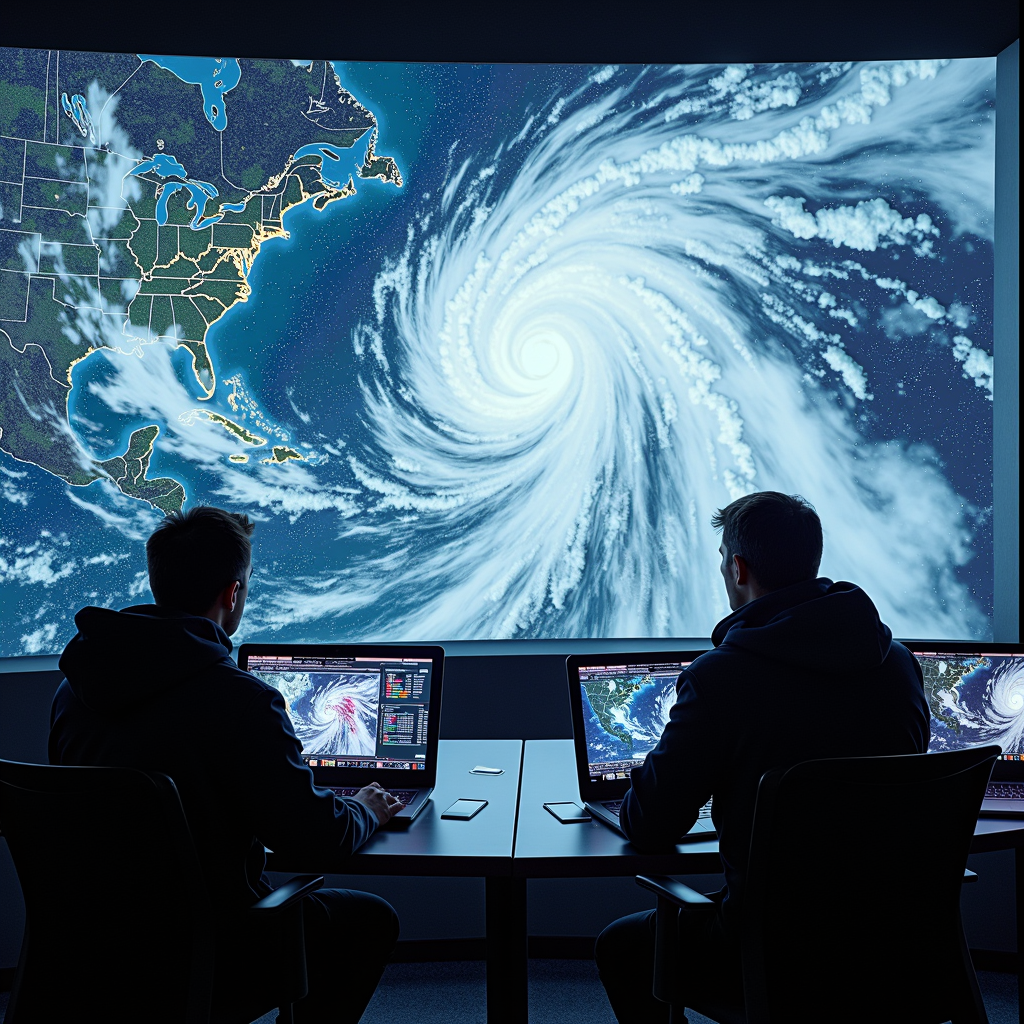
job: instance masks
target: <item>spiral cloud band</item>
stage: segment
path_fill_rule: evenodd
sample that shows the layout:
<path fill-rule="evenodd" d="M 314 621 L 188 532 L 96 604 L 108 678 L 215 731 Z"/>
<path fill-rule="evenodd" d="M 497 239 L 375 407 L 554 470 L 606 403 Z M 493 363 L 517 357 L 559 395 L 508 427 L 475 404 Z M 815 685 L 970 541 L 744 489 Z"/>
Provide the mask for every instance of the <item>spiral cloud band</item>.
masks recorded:
<path fill-rule="evenodd" d="M 989 416 L 992 359 L 960 330 L 983 314 L 955 304 L 956 285 L 932 295 L 938 254 L 963 260 L 958 234 L 991 231 L 991 118 L 979 118 L 992 86 L 991 61 L 912 62 L 863 67 L 804 67 L 773 78 L 764 68 L 606 70 L 528 125 L 491 160 L 466 159 L 409 232 L 407 247 L 376 277 L 375 314 L 352 333 L 371 444 L 346 457 L 365 503 L 362 525 L 400 537 L 389 554 L 339 579 L 338 594 L 317 596 L 315 615 L 340 611 L 369 586 L 403 635 L 442 637 L 701 635 L 726 611 L 709 520 L 714 509 L 749 490 L 771 488 L 807 495 L 823 516 L 826 533 L 825 573 L 862 582 L 902 634 L 970 635 L 986 629 L 985 617 L 954 572 L 970 555 L 972 523 L 932 453 L 908 443 L 906 423 L 882 428 L 870 367 L 891 359 L 885 315 L 895 313 L 922 352 L 944 345 L 944 374 Z M 941 166 L 966 165 L 956 180 L 943 180 Z M 286 616 L 303 614 L 298 593 Z M 910 376 L 919 355 L 904 354 Z"/>
<path fill-rule="evenodd" d="M 376 750 L 378 707 L 377 676 L 361 673 L 275 672 L 260 674 L 264 681 L 280 690 L 287 703 L 295 730 L 306 754 L 373 756 Z"/>

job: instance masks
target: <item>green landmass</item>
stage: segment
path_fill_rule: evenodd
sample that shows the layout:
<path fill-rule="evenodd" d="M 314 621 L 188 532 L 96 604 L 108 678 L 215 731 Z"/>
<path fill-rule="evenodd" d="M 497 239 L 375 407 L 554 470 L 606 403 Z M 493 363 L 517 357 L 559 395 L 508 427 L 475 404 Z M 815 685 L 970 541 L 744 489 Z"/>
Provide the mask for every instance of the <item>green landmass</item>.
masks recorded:
<path fill-rule="evenodd" d="M 199 91 L 165 70 L 132 55 L 60 52 L 59 70 L 47 51 L 0 49 L 0 269 L 0 449 L 78 486 L 108 476 L 127 494 L 166 509 L 185 501 L 182 486 L 171 480 L 149 481 L 145 474 L 159 430 L 152 426 L 135 432 L 126 455 L 99 463 L 81 446 L 69 422 L 67 408 L 74 365 L 102 347 L 138 353 L 143 345 L 164 343 L 187 349 L 204 400 L 214 395 L 217 375 L 205 343 L 208 327 L 250 294 L 248 275 L 264 241 L 285 235 L 281 219 L 290 208 L 310 200 L 317 211 L 356 192 L 352 177 L 341 187 L 323 181 L 319 158 L 294 159 L 302 146 L 325 143 L 344 151 L 369 138 L 358 176 L 403 185 L 394 160 L 376 155 L 377 125 L 373 114 L 344 89 L 329 63 L 320 60 L 305 68 L 274 60 L 240 60 L 241 81 L 224 99 L 228 126 L 219 134 L 205 118 Z M 192 230 L 196 213 L 184 188 L 168 198 L 166 225 L 155 223 L 160 191 L 177 178 L 130 174 L 138 165 L 137 153 L 174 155 L 192 180 L 215 184 L 218 195 L 209 199 L 203 215 L 219 222 Z M 61 93 L 117 97 L 91 113 L 94 126 L 84 135 L 58 106 Z M 269 461 L 280 463 L 303 457 L 294 449 L 279 447 Z M 330 178 L 338 180 L 337 161 L 331 161 Z"/>
<path fill-rule="evenodd" d="M 159 431 L 159 426 L 151 425 L 134 431 L 130 437 L 128 448 L 124 455 L 99 463 L 125 494 L 144 500 L 165 512 L 180 511 L 184 504 L 185 493 L 181 484 L 169 478 L 150 479 L 146 475 Z"/>
<path fill-rule="evenodd" d="M 617 710 L 628 705 L 632 700 L 636 692 L 653 681 L 649 673 L 642 676 L 628 675 L 606 677 L 585 681 L 583 685 L 589 702 L 597 717 L 602 729 L 622 742 L 632 751 L 632 736 L 614 720 L 614 715 Z"/>
<path fill-rule="evenodd" d="M 21 350 L 15 347 L 6 331 L 0 330 L 0 425 L 0 449 L 20 460 L 42 466 L 68 483 L 83 486 L 102 476 L 103 472 L 84 450 L 70 430 L 63 428 L 66 422 L 66 403 L 69 386 L 55 379 L 43 350 L 38 345 L 28 344 Z"/>
<path fill-rule="evenodd" d="M 400 188 L 403 184 L 400 172 L 393 159 L 389 157 L 379 157 L 375 156 L 376 129 L 368 145 L 363 163 L 359 171 L 359 176 L 364 179 L 379 178 L 384 181 L 395 184 Z"/>
<path fill-rule="evenodd" d="M 298 452 L 291 448 L 283 446 L 274 446 L 272 450 L 272 456 L 260 461 L 267 463 L 284 463 L 291 460 L 295 460 L 304 461 L 304 457 Z"/>
<path fill-rule="evenodd" d="M 242 426 L 219 414 L 204 411 L 205 415 L 213 422 L 218 423 L 243 442 L 255 446 L 261 446 L 266 444 L 266 439 L 252 433 Z"/>

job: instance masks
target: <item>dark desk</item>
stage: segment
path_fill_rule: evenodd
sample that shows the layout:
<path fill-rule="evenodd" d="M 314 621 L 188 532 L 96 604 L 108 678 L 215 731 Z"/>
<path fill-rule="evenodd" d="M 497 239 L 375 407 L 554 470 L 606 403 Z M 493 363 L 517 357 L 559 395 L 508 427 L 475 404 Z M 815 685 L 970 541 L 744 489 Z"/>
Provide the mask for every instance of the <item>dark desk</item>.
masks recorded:
<path fill-rule="evenodd" d="M 578 824 L 562 824 L 542 806 L 545 802 L 580 800 L 572 740 L 532 740 L 525 744 L 513 873 L 518 878 L 601 877 L 643 874 L 696 874 L 721 872 L 717 840 L 680 844 L 674 853 L 643 854 L 606 826 L 596 821 Z"/>
<path fill-rule="evenodd" d="M 721 872 L 717 841 L 704 841 L 678 845 L 675 853 L 643 854 L 607 827 L 595 821 L 578 824 L 561 824 L 542 806 L 546 802 L 580 799 L 572 740 L 535 740 L 525 742 L 513 868 L 513 897 L 525 907 L 527 878 L 627 876 L 638 874 L 694 874 Z M 514 976 L 522 977 L 522 989 L 508 1005 L 522 1008 L 521 1015 L 505 1019 L 526 1022 L 527 974 L 525 967 Z M 512 945 L 526 955 L 525 912 L 522 916 L 524 932 Z"/>
<path fill-rule="evenodd" d="M 524 901 L 526 878 L 614 876 L 640 874 L 696 874 L 721 872 L 717 841 L 688 843 L 677 846 L 675 854 L 646 855 L 639 852 L 610 829 L 596 822 L 564 826 L 542 807 L 546 801 L 580 800 L 572 740 L 533 740 L 525 743 L 513 869 L 514 878 L 522 887 Z M 985 819 L 978 820 L 971 852 L 980 853 L 1011 849 L 1015 850 L 1017 949 L 1024 954 L 1024 819 Z M 1018 979 L 1019 1022 L 1024 1023 L 1024 956 L 1020 956 Z"/>
<path fill-rule="evenodd" d="M 486 901 L 487 963 L 487 1013 L 489 1021 L 526 1020 L 526 921 L 525 894 L 521 899 L 512 876 L 512 858 L 523 741 L 519 740 L 442 740 L 439 745 L 438 772 L 432 800 L 406 831 L 378 831 L 355 856 L 334 861 L 310 863 L 270 854 L 267 867 L 273 871 L 354 874 L 485 877 Z M 486 799 L 490 803 L 470 821 L 441 820 L 440 813 L 460 798 Z M 502 776 L 483 776 L 468 774 L 477 765 L 505 768 Z M 514 1000 L 523 999 L 520 1014 Z"/>

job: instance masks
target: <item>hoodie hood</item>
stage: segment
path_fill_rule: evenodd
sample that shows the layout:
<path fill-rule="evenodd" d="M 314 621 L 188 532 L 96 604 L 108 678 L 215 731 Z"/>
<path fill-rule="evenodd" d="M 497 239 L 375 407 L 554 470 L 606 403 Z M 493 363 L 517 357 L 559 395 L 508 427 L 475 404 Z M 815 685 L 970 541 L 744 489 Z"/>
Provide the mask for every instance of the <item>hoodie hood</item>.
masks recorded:
<path fill-rule="evenodd" d="M 78 632 L 62 653 L 59 664 L 73 693 L 89 708 L 101 714 L 116 714 L 125 712 L 151 700 L 168 686 L 181 683 L 221 662 L 228 661 L 233 644 L 218 624 L 207 618 L 169 610 L 153 605 L 143 605 L 118 611 L 88 606 L 74 616 Z"/>
<path fill-rule="evenodd" d="M 879 667 L 887 656 L 892 642 L 892 632 L 881 620 L 873 603 L 866 593 L 854 584 L 817 578 L 770 593 L 736 610 L 717 625 L 711 637 L 715 646 L 733 646 L 758 656 L 791 665 L 802 670 L 818 670 L 832 674 L 852 674 Z"/>

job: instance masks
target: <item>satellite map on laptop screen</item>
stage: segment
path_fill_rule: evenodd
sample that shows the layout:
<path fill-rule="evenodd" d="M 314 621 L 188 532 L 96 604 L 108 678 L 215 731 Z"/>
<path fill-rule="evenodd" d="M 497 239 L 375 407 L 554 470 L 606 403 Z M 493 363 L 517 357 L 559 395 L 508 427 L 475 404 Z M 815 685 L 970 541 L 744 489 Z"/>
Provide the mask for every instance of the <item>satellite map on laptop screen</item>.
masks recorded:
<path fill-rule="evenodd" d="M 921 665 L 931 718 L 930 751 L 941 751 L 994 743 L 1003 747 L 1003 761 L 1024 761 L 1024 648 L 1015 644 L 977 642 L 915 641 L 906 643 Z"/>
<path fill-rule="evenodd" d="M 629 769 L 641 763 L 660 738 L 676 698 L 676 684 L 679 673 L 693 659 L 664 661 L 653 658 L 641 661 L 642 655 L 615 663 L 599 658 L 577 667 L 590 780 L 628 780 Z"/>

